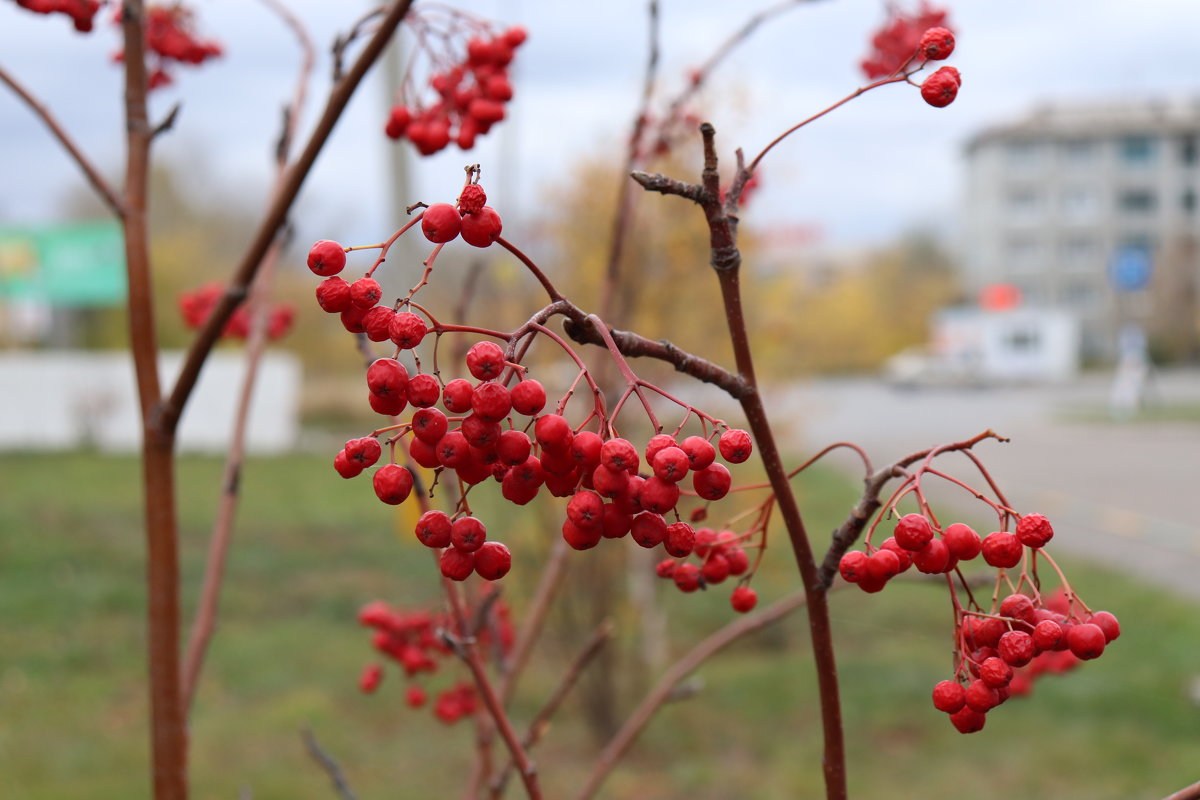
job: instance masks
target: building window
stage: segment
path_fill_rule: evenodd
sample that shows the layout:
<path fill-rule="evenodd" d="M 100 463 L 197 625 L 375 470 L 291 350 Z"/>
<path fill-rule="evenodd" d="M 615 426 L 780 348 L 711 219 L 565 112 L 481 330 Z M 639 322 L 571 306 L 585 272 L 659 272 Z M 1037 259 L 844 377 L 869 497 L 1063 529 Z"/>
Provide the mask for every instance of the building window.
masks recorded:
<path fill-rule="evenodd" d="M 1195 165 L 1200 158 L 1200 152 L 1198 152 L 1198 144 L 1196 135 L 1184 135 L 1180 141 L 1180 161 L 1185 165 Z"/>
<path fill-rule="evenodd" d="M 1014 140 L 1007 143 L 1006 148 L 1006 160 L 1009 165 L 1015 167 L 1029 167 L 1036 166 L 1039 160 L 1040 150 L 1037 142 L 1029 140 Z"/>
<path fill-rule="evenodd" d="M 1194 214 L 1197 206 L 1197 196 L 1195 190 L 1188 188 L 1182 193 L 1181 200 L 1182 209 L 1188 214 Z"/>
<path fill-rule="evenodd" d="M 1152 137 L 1143 135 L 1125 136 L 1119 140 L 1119 151 L 1121 159 L 1125 164 L 1133 166 L 1145 166 L 1152 163 L 1156 155 L 1155 146 L 1155 141 Z"/>
<path fill-rule="evenodd" d="M 1093 188 L 1082 186 L 1070 186 L 1063 189 L 1061 197 L 1062 212 L 1066 218 L 1073 221 L 1080 221 L 1092 219 L 1098 210 L 1098 194 Z"/>
<path fill-rule="evenodd" d="M 1086 271 L 1097 264 L 1099 260 L 1099 248 L 1097 243 L 1094 239 L 1087 237 L 1071 237 L 1062 242 L 1060 250 L 1061 260 L 1064 267 L 1071 271 Z"/>
<path fill-rule="evenodd" d="M 1076 167 L 1091 166 L 1096 160 L 1097 149 L 1096 144 L 1093 140 L 1083 139 L 1072 139 L 1061 142 L 1061 152 L 1063 160 L 1068 166 Z"/>
<path fill-rule="evenodd" d="M 1118 210 L 1130 214 L 1149 214 L 1155 211 L 1157 204 L 1156 194 L 1152 190 L 1144 189 L 1125 189 L 1118 192 L 1117 202 Z"/>
<path fill-rule="evenodd" d="M 1006 257 L 1009 272 L 1020 272 L 1025 273 L 1038 271 L 1041 267 L 1042 253 L 1041 243 L 1036 239 L 1028 237 L 1016 237 L 1009 240 L 1006 244 Z"/>
<path fill-rule="evenodd" d="M 1064 304 L 1073 309 L 1080 310 L 1093 308 L 1097 305 L 1100 295 L 1098 288 L 1094 283 L 1081 281 L 1074 281 L 1064 284 L 1062 291 L 1062 297 Z"/>
<path fill-rule="evenodd" d="M 1023 326 L 1014 328 L 1008 331 L 1005 337 L 1005 342 L 1009 350 L 1015 353 L 1030 353 L 1038 350 L 1040 343 L 1039 331 L 1034 327 Z"/>
<path fill-rule="evenodd" d="M 1038 190 L 1032 187 L 1013 187 L 1007 191 L 1007 207 L 1009 212 L 1016 220 L 1030 220 L 1036 218 L 1041 208 L 1041 200 Z"/>

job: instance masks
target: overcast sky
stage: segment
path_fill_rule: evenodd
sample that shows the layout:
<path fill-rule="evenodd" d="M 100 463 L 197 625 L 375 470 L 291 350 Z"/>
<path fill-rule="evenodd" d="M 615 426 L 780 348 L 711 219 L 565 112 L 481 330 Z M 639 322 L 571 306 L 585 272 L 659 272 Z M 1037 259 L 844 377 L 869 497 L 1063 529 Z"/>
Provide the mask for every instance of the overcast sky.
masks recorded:
<path fill-rule="evenodd" d="M 951 63 L 963 73 L 959 100 L 943 110 L 925 106 L 914 87 L 892 85 L 858 100 L 789 140 L 764 162 L 763 190 L 745 216 L 745 224 L 818 226 L 829 246 L 879 243 L 917 226 L 937 227 L 953 238 L 962 183 L 961 154 L 963 141 L 982 127 L 1021 115 L 1040 102 L 1129 97 L 1200 96 L 1200 2 L 1192 0 L 945 0 L 960 39 Z M 561 179 L 576 157 L 619 150 L 637 101 L 646 48 L 646 1 L 466 0 L 454 4 L 493 20 L 524 25 L 531 35 L 515 62 L 512 115 L 467 155 L 452 148 L 417 165 L 412 199 L 452 200 L 465 163 L 481 161 L 490 195 L 501 208 L 533 212 L 544 187 Z M 275 18 L 254 0 L 195 0 L 201 32 L 222 41 L 227 56 L 200 69 L 180 68 L 176 86 L 156 93 L 152 107 L 159 116 L 178 99 L 184 104 L 179 124 L 156 148 L 168 160 L 203 164 L 193 179 L 197 192 L 232 191 L 245 202 L 265 193 L 269 154 L 282 102 L 290 93 L 297 57 L 293 41 Z M 721 70 L 706 97 L 736 99 L 697 109 L 716 124 L 725 153 L 739 145 L 754 153 L 777 133 L 861 84 L 857 64 L 883 15 L 882 0 L 817 0 L 790 11 L 759 31 Z M 109 62 L 119 38 L 107 23 L 89 37 L 75 34 L 65 18 L 37 16 L 0 0 L 0 61 L 50 105 L 97 164 L 116 165 L 120 159 L 120 71 Z M 304 191 L 299 224 L 302 236 L 373 242 L 394 228 L 384 186 L 389 142 L 381 134 L 388 94 L 377 70 L 340 124 Z M 0 90 L 0 224 L 54 220 L 56 203 L 80 178 L 29 111 L 8 91 Z M 688 66 L 699 62 L 752 11 L 772 3 L 722 0 L 662 0 L 663 88 L 674 90 Z M 311 25 L 322 56 L 309 107 L 311 119 L 329 82 L 327 44 L 370 4 L 353 0 L 297 0 L 296 11 Z"/>

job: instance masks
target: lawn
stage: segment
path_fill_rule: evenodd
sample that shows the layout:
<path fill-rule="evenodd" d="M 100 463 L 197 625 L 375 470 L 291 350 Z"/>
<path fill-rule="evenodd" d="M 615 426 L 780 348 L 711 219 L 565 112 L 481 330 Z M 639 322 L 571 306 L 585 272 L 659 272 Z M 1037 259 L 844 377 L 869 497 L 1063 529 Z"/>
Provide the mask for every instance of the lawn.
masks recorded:
<path fill-rule="evenodd" d="M 358 671 L 371 657 L 367 633 L 354 622 L 358 606 L 377 597 L 412 608 L 436 603 L 437 587 L 428 553 L 400 530 L 405 516 L 377 502 L 364 480 L 341 481 L 324 454 L 251 460 L 242 475 L 244 495 L 219 628 L 192 717 L 192 784 L 195 798 L 336 798 L 336 793 L 303 748 L 299 731 L 309 726 L 339 760 L 360 799 L 460 797 L 475 731 L 467 724 L 448 726 L 404 706 L 401 680 L 392 672 L 375 696 L 364 696 L 355 688 Z M 929 703 L 929 689 L 949 673 L 949 605 L 942 587 L 914 582 L 893 584 L 881 596 L 841 590 L 832 601 L 844 696 L 852 797 L 1156 799 L 1200 778 L 1200 713 L 1195 696 L 1200 678 L 1200 617 L 1195 606 L 1113 573 L 1067 560 L 1065 566 L 1085 600 L 1119 615 L 1124 632 L 1103 657 L 1066 676 L 1043 679 L 1030 698 L 1013 700 L 990 715 L 984 732 L 961 737 Z M 136 460 L 89 453 L 0 455 L 0 796 L 17 800 L 134 798 L 148 796 L 141 539 Z M 802 619 L 796 615 L 720 654 L 699 671 L 695 694 L 664 709 L 601 795 L 608 798 L 805 798 L 820 794 L 820 741 L 813 680 Z M 179 468 L 187 606 L 197 593 L 221 465 L 214 459 L 186 458 Z M 569 797 L 598 747 L 581 718 L 582 696 L 571 697 L 536 755 L 549 798 Z M 579 626 L 579 602 L 564 604 L 515 704 L 515 718 L 526 721 L 589 632 Z M 519 555 L 505 591 L 518 615 L 549 537 L 534 507 L 503 521 L 498 506 L 486 512 Z M 673 654 L 732 616 L 724 588 L 700 594 L 659 593 L 668 610 Z M 855 485 L 825 471 L 800 481 L 814 538 L 821 539 L 848 507 Z M 795 586 L 789 557 L 781 546 L 771 551 L 756 584 L 766 602 Z M 614 702 L 626 710 L 648 676 L 618 681 Z M 573 577 L 582 579 L 599 558 L 600 550 L 572 554 Z M 631 664 L 636 642 L 626 634 L 612 648 L 616 664 Z M 459 678 L 457 665 L 447 663 L 432 688 Z M 623 632 L 637 613 L 627 609 L 616 617 Z M 609 543 L 609 562 L 631 542 Z"/>

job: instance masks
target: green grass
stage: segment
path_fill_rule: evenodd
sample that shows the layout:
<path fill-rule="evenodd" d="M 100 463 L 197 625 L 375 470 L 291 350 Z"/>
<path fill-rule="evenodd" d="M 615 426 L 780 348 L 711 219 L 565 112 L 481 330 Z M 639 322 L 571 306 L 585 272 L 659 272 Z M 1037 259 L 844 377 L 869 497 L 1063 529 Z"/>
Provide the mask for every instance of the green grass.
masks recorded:
<path fill-rule="evenodd" d="M 248 786 L 258 798 L 329 798 L 335 793 L 300 745 L 299 730 L 308 725 L 341 762 L 360 799 L 459 797 L 475 734 L 469 725 L 445 726 L 402 705 L 402 682 L 391 672 L 375 697 L 356 692 L 356 673 L 371 656 L 366 634 L 353 620 L 358 606 L 377 597 L 414 608 L 436 602 L 437 590 L 427 551 L 396 535 L 397 514 L 375 501 L 366 482 L 336 479 L 325 454 L 250 461 L 219 627 L 192 719 L 192 784 L 195 798 L 231 798 Z M 1101 658 L 1068 675 L 1040 680 L 1033 696 L 996 709 L 982 734 L 959 736 L 929 703 L 929 690 L 949 672 L 949 605 L 942 587 L 914 582 L 892 585 L 880 596 L 840 590 L 832 600 L 844 696 L 852 797 L 1155 799 L 1200 778 L 1200 711 L 1188 698 L 1189 684 L 1200 675 L 1200 615 L 1194 606 L 1109 572 L 1069 561 L 1064 565 L 1084 598 L 1119 615 L 1124 634 Z M 17 799 L 134 798 L 148 796 L 141 529 L 136 460 L 86 453 L 60 455 L 6 454 L 0 466 L 0 796 Z M 700 669 L 700 693 L 665 708 L 606 786 L 603 798 L 778 799 L 820 796 L 820 726 L 802 616 L 738 643 Z M 221 465 L 217 460 L 189 458 L 179 468 L 187 606 L 197 593 Z M 536 755 L 549 798 L 570 796 L 597 749 L 581 719 L 583 696 L 571 696 Z M 584 637 L 592 598 L 562 604 L 515 708 L 518 721 L 529 717 Z M 499 504 L 483 503 L 481 511 L 517 552 L 517 566 L 504 585 L 518 614 L 548 539 L 534 506 L 504 520 Z M 724 586 L 696 596 L 664 591 L 674 653 L 732 616 Z M 849 506 L 855 486 L 830 473 L 815 473 L 801 484 L 811 530 L 818 544 Z M 765 603 L 795 586 L 790 556 L 779 542 L 755 582 Z M 568 587 L 585 582 L 601 560 L 618 564 L 626 542 L 574 555 Z M 635 642 L 625 636 L 612 649 L 617 668 L 631 664 Z M 626 709 L 636 696 L 630 681 L 619 683 L 615 703 Z M 433 688 L 459 677 L 450 664 Z M 617 619 L 628 624 L 638 613 L 627 608 Z M 633 674 L 632 684 L 646 685 L 650 676 Z"/>

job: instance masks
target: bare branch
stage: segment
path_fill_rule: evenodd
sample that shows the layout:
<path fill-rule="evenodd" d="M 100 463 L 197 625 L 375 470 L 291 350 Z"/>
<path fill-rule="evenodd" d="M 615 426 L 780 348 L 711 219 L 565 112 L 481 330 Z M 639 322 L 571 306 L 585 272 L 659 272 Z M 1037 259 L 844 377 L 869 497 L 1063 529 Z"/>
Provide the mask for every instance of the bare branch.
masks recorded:
<path fill-rule="evenodd" d="M 339 796 L 344 800 L 357 800 L 356 796 L 349 787 L 344 774 L 338 762 L 320 746 L 315 736 L 310 729 L 305 728 L 301 733 L 308 752 L 327 774 Z"/>

